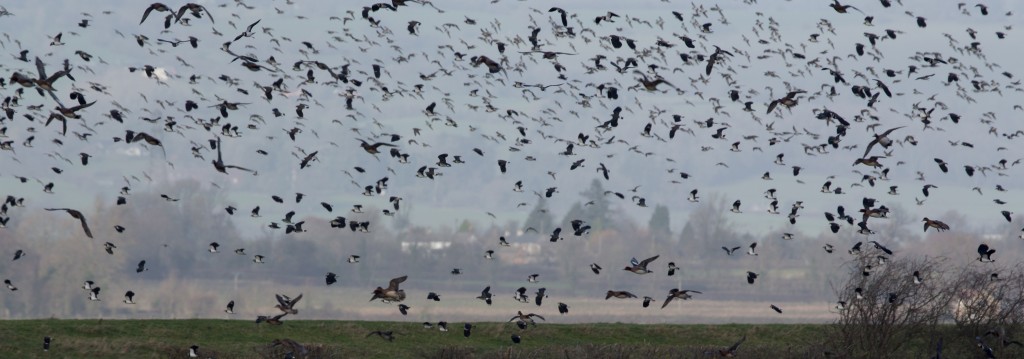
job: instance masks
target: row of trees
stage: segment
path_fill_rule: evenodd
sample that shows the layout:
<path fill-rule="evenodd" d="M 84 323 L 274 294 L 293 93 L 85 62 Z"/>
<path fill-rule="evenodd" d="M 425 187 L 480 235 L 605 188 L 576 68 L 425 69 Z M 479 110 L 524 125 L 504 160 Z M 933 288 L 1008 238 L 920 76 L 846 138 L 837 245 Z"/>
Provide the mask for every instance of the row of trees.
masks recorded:
<path fill-rule="evenodd" d="M 107 298 L 120 296 L 127 283 L 147 283 L 167 292 L 146 294 L 184 308 L 183 288 L 206 283 L 236 283 L 322 285 L 325 272 L 337 273 L 340 286 L 371 288 L 397 275 L 415 273 L 415 284 L 437 290 L 472 292 L 488 285 L 519 287 L 529 274 L 540 274 L 545 286 L 557 289 L 562 296 L 598 297 L 608 289 L 633 290 L 659 296 L 670 287 L 684 287 L 714 294 L 716 300 L 831 301 L 835 299 L 827 284 L 842 277 L 836 263 L 847 257 L 846 250 L 858 241 L 879 240 L 900 253 L 928 253 L 939 248 L 945 253 L 965 253 L 962 259 L 970 260 L 978 239 L 966 232 L 952 231 L 921 238 L 907 232 L 912 221 L 895 209 L 889 220 L 875 221 L 879 235 L 866 239 L 847 226 L 839 233 L 805 234 L 795 230 L 795 240 L 781 240 L 782 229 L 760 234 L 737 232 L 724 198 L 709 193 L 690 213 L 677 236 L 671 229 L 672 215 L 667 207 L 657 205 L 646 227 L 631 220 L 596 181 L 582 196 L 588 202 L 574 203 L 559 221 L 541 198 L 521 225 L 513 220 L 503 225 L 478 226 L 475 222 L 427 227 L 413 225 L 403 210 L 394 218 L 380 215 L 379 209 L 367 208 L 362 215 L 339 209 L 326 215 L 295 216 L 308 232 L 287 234 L 281 229 L 268 228 L 269 221 L 281 224 L 276 208 L 265 206 L 262 218 L 251 218 L 244 208 L 231 217 L 224 209 L 230 201 L 219 191 L 185 179 L 150 192 L 132 193 L 128 207 L 99 202 L 84 211 L 97 238 L 85 239 L 77 222 L 62 215 L 31 207 L 10 209 L 11 221 L 0 233 L 6 251 L 22 250 L 28 255 L 16 261 L 0 261 L 0 273 L 20 289 L 0 296 L 5 318 L 87 315 L 84 291 L 79 288 L 85 279 L 104 284 Z M 655 272 L 637 281 L 635 275 L 621 270 L 631 257 L 644 258 L 657 254 L 662 257 L 650 267 Z M 331 228 L 328 222 L 336 214 L 372 224 L 368 233 Z M 585 236 L 573 236 L 570 221 L 582 219 L 593 228 Z M 549 242 L 550 233 L 557 227 L 563 228 L 561 242 Z M 761 275 L 756 286 L 745 283 L 746 271 Z M 673 278 L 666 276 L 668 261 L 682 268 Z M 206 252 L 210 242 L 219 242 L 223 253 L 213 254 Z M 590 263 L 597 263 L 606 269 L 601 275 L 591 274 Z M 135 266 L 143 259 L 151 270 L 135 274 Z M 757 241 L 757 256 L 746 255 L 747 245 Z M 265 265 L 252 264 L 252 255 L 265 255 Z M 104 252 L 104 241 L 116 245 L 113 256 Z M 345 263 L 350 255 L 362 256 L 358 266 Z M 454 281 L 450 271 L 459 267 L 465 274 Z M 497 245 L 502 235 L 513 245 L 507 248 Z M 486 250 L 495 250 L 495 261 L 483 258 Z M 405 221 L 401 230 L 387 224 L 400 219 Z M 254 235 L 241 231 L 239 226 L 255 226 Z M 836 248 L 830 255 L 822 248 L 827 242 Z M 722 247 L 742 247 L 729 256 Z M 164 193 L 178 201 L 167 201 L 158 195 Z M 122 234 L 114 230 L 115 224 L 126 228 Z M 232 254 L 243 247 L 245 255 Z"/>

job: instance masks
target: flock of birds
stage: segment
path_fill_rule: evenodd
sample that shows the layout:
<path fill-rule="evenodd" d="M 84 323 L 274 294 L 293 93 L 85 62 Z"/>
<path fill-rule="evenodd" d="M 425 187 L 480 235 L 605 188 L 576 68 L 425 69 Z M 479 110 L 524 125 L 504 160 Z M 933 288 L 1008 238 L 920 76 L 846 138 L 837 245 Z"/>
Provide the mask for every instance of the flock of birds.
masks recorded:
<path fill-rule="evenodd" d="M 695 3 L 652 17 L 637 17 L 621 11 L 594 11 L 595 4 L 534 9 L 522 2 L 520 13 L 485 19 L 461 16 L 461 22 L 435 22 L 457 9 L 443 9 L 426 0 L 394 0 L 343 10 L 304 13 L 290 0 L 273 6 L 276 14 L 257 18 L 258 8 L 239 0 L 216 5 L 154 3 L 144 8 L 118 10 L 142 12 L 130 38 L 119 31 L 96 35 L 135 44 L 154 64 L 122 66 L 106 62 L 119 54 L 79 46 L 78 40 L 113 12 L 84 13 L 78 25 L 50 24 L 46 42 L 34 33 L 4 34 L 3 48 L 18 51 L 2 63 L 1 172 L 28 186 L 30 178 L 17 174 L 23 164 L 48 163 L 54 176 L 74 176 L 75 168 L 106 160 L 86 151 L 105 147 L 139 147 L 176 168 L 167 158 L 183 152 L 191 161 L 209 161 L 222 178 L 240 181 L 282 170 L 261 165 L 261 156 L 293 146 L 295 161 L 287 170 L 305 171 L 343 161 L 355 184 L 375 171 L 383 177 L 356 187 L 362 196 L 387 198 L 384 216 L 401 212 L 402 188 L 388 187 L 392 177 L 413 176 L 422 181 L 447 181 L 460 166 L 493 166 L 496 178 L 518 195 L 553 198 L 592 179 L 631 178 L 620 162 L 651 161 L 639 167 L 654 174 L 667 162 L 681 198 L 698 205 L 703 174 L 679 168 L 691 157 L 713 157 L 725 169 L 733 158 L 767 158 L 802 185 L 801 171 L 817 162 L 843 174 L 852 163 L 855 175 L 838 174 L 827 178 L 819 191 L 825 194 L 863 193 L 858 214 L 831 203 L 805 203 L 801 193 L 785 193 L 792 205 L 784 220 L 793 226 L 808 206 L 824 212 L 823 231 L 854 231 L 866 238 L 848 250 L 854 255 L 893 256 L 869 223 L 886 220 L 890 210 L 878 196 L 903 196 L 897 185 L 884 185 L 891 177 L 909 180 L 908 165 L 932 160 L 900 156 L 919 144 L 939 155 L 938 134 L 982 134 L 950 141 L 955 151 L 970 152 L 962 164 L 936 157 L 934 169 L 917 171 L 922 205 L 939 188 L 925 180 L 926 175 L 951 176 L 958 166 L 966 177 L 1009 174 L 1022 159 L 985 159 L 1014 151 L 1014 140 L 1024 132 L 997 116 L 1007 111 L 1020 111 L 1020 82 L 1006 65 L 990 60 L 983 49 L 1010 45 L 1014 14 L 980 4 L 927 4 L 952 16 L 986 17 L 988 26 L 981 31 L 941 22 L 945 49 L 920 49 L 907 59 L 886 56 L 904 37 L 933 35 L 936 24 L 897 0 L 863 1 L 854 6 L 834 1 L 814 3 L 826 9 L 807 34 L 784 33 L 775 18 L 757 11 L 752 24 L 731 22 L 721 6 Z M 139 92 L 142 101 L 111 97 L 118 83 L 100 83 L 93 78 L 106 71 L 180 90 L 179 97 L 155 99 Z M 301 23 L 313 16 L 330 17 L 325 39 L 312 28 L 301 30 L 308 38 L 295 40 L 275 34 L 273 26 L 294 15 Z M 18 186 L 0 207 L 0 228 L 15 225 L 20 214 L 42 200 Z M 402 283 L 416 278 L 404 274 L 373 290 L 370 300 L 396 304 L 402 316 L 410 310 Z M 480 145 L 438 154 L 427 141 L 431 133 L 479 138 Z M 259 316 L 255 323 L 282 324 L 304 296 L 276 295 L 278 313 Z M 189 58 L 200 50 L 208 58 L 242 67 L 231 75 L 206 73 Z M 353 218 L 333 217 L 328 230 L 370 231 L 370 221 L 354 219 L 365 204 L 352 204 Z M 39 207 L 77 222 L 84 237 L 94 239 L 87 213 L 79 209 Z M 292 210 L 268 227 L 298 236 L 308 230 Z M 780 214 L 783 193 L 771 187 L 771 171 L 763 173 L 768 214 Z M 243 158 L 225 158 L 224 147 L 240 145 L 243 138 L 258 138 L 262 146 Z M 388 120 L 389 112 L 407 105 L 420 108 L 426 123 Z M 128 207 L 131 189 L 148 183 L 134 174 L 125 174 L 126 185 L 109 200 Z M 648 196 L 676 203 L 674 193 L 648 193 L 634 186 L 630 206 L 648 207 Z M 670 288 L 660 308 L 703 292 L 690 289 Z M 657 255 L 640 261 L 634 258 L 623 270 L 648 275 Z M 520 311 L 509 320 L 524 329 L 545 317 Z M 586 238 L 591 228 L 585 217 L 572 220 L 572 236 Z M 536 168 L 536 158 L 569 159 L 566 168 Z M 979 244 L 976 260 L 992 263 L 996 250 L 992 244 Z M 942 220 L 924 217 L 923 230 L 951 230 Z M 607 290 L 606 300 L 640 298 L 629 290 Z M 88 301 L 101 301 L 101 287 L 85 280 Z M 59 193 L 50 178 L 39 176 L 43 194 Z M 1013 221 L 1005 200 L 993 199 L 1005 220 Z M 108 254 L 116 254 L 117 238 L 106 238 L 101 245 Z M 561 227 L 542 237 L 556 243 L 564 240 Z M 440 44 L 437 49 L 404 50 L 430 40 Z M 213 242 L 195 254 L 220 253 L 221 244 Z M 977 108 L 978 97 L 994 101 L 999 109 Z M 395 333 L 381 329 L 368 335 L 394 341 Z M 733 201 L 730 211 L 740 216 L 747 198 Z M 532 298 L 539 308 L 548 294 L 539 287 Z M 730 358 L 745 338 L 717 353 Z M 517 302 L 531 302 L 524 286 L 515 292 Z M 441 88 L 432 81 L 457 81 L 461 88 Z M 78 162 L 68 158 L 65 147 L 80 148 Z M 760 4 L 747 0 L 733 11 L 744 12 Z M 126 291 L 123 303 L 137 304 L 136 292 Z M 494 240 L 498 251 L 512 244 L 504 237 Z M 490 285 L 477 298 L 491 305 Z M 339 130 L 327 135 L 314 129 L 337 125 Z M 419 72 L 418 78 L 392 77 L 399 72 Z M 557 313 L 568 314 L 570 305 L 558 301 Z M 253 264 L 267 263 L 265 254 L 253 254 Z M 326 273 L 326 286 L 338 282 L 336 273 Z M 448 331 L 447 321 L 423 326 Z M 0 21 L 18 14 L 0 8 Z M 747 255 L 756 256 L 757 242 L 747 245 Z M 747 282 L 753 286 L 759 273 L 747 272 Z M 526 26 L 505 26 L 514 16 Z M 722 246 L 728 256 L 743 246 Z M 192 76 L 168 73 L 173 65 Z M 604 269 L 595 262 L 589 266 L 596 276 Z M 260 102 L 274 108 L 255 114 Z M 332 217 L 335 204 L 320 203 Z M 431 291 L 426 300 L 440 301 L 440 294 Z M 4 281 L 10 291 L 18 290 L 11 278 Z M 669 276 L 681 268 L 669 261 Z M 471 336 L 472 324 L 464 324 L 464 336 Z M 190 357 L 200 356 L 198 345 L 191 347 Z M 249 215 L 261 219 L 259 205 Z M 619 190 L 606 195 L 627 199 Z M 644 308 L 655 299 L 644 295 Z M 234 314 L 234 300 L 224 310 Z M 14 261 L 27 254 L 18 249 Z M 356 253 L 347 262 L 360 263 Z M 148 270 L 143 260 L 136 271 Z"/>

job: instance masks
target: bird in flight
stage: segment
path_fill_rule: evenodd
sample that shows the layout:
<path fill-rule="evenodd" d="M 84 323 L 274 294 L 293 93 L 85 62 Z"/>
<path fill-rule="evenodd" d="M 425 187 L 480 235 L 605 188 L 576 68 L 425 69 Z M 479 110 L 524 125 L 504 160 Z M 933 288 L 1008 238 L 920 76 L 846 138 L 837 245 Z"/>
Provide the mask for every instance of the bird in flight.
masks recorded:
<path fill-rule="evenodd" d="M 79 220 L 82 228 L 86 236 L 91 239 L 93 235 L 87 223 L 85 216 L 79 211 L 74 209 L 66 208 L 47 208 L 44 210 L 51 211 L 64 211 L 73 218 Z"/>

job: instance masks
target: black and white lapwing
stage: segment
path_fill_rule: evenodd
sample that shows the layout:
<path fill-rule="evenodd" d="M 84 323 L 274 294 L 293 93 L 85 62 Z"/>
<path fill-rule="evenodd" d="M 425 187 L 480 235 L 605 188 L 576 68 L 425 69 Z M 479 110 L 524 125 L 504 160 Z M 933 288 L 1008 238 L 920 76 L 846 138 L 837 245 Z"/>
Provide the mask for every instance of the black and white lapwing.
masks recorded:
<path fill-rule="evenodd" d="M 117 248 L 113 243 L 109 242 L 105 242 L 104 245 L 104 249 L 108 254 L 112 255 L 114 254 L 113 249 L 115 249 Z"/>
<path fill-rule="evenodd" d="M 492 303 L 492 295 L 490 292 L 490 286 L 487 286 L 481 293 L 481 295 L 475 298 L 485 301 L 487 305 L 491 305 Z"/>

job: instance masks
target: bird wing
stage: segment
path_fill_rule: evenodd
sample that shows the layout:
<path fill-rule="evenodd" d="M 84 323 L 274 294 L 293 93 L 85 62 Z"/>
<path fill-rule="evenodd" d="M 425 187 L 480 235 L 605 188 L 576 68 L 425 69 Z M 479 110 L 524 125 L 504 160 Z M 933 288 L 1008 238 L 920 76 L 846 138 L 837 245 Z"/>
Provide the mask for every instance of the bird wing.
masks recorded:
<path fill-rule="evenodd" d="M 645 267 L 650 263 L 660 257 L 660 255 L 655 255 L 655 256 L 648 258 L 640 262 L 640 266 Z"/>
<path fill-rule="evenodd" d="M 184 15 L 185 12 L 189 10 L 189 5 L 185 5 L 181 7 L 180 7 L 175 15 L 175 22 L 180 22 L 180 18 Z"/>
<path fill-rule="evenodd" d="M 407 276 L 403 276 L 392 279 L 389 283 L 389 289 L 393 290 L 397 290 L 399 286 L 399 284 L 404 282 L 407 278 Z"/>
<path fill-rule="evenodd" d="M 86 221 L 85 217 L 80 215 L 79 218 L 80 221 L 83 229 L 85 233 L 88 238 L 92 239 L 93 237 L 92 233 Z"/>
<path fill-rule="evenodd" d="M 728 350 L 730 351 L 734 351 L 737 350 L 740 345 L 745 341 L 746 337 L 745 334 L 740 340 L 731 346 L 730 346 Z"/>
<path fill-rule="evenodd" d="M 142 18 L 140 22 L 140 25 L 144 22 L 149 15 L 154 9 L 154 8 L 152 5 L 145 10 Z"/>
<path fill-rule="evenodd" d="M 877 138 L 871 141 L 870 141 L 866 147 L 864 154 L 862 157 L 867 157 L 871 149 L 874 145 L 878 143 L 878 139 Z"/>
<path fill-rule="evenodd" d="M 288 300 L 287 300 L 279 294 L 275 294 L 275 297 L 279 304 L 283 307 L 289 307 L 289 303 Z"/>

